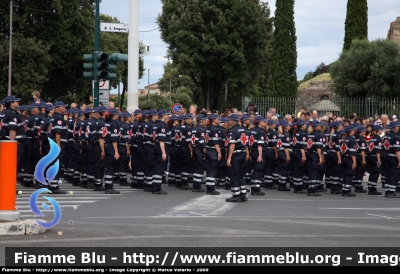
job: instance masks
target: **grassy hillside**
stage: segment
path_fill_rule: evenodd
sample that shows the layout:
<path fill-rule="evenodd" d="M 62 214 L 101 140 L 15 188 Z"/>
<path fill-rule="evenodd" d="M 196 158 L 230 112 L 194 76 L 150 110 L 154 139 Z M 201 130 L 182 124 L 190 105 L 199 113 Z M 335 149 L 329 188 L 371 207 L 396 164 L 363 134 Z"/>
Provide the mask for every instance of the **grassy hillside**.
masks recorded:
<path fill-rule="evenodd" d="M 324 73 L 312 78 L 312 79 L 302 83 L 299 86 L 299 88 L 306 88 L 310 87 L 312 81 L 313 82 L 324 82 L 322 81 L 328 82 L 332 81 L 332 79 L 330 75 L 330 73 Z"/>

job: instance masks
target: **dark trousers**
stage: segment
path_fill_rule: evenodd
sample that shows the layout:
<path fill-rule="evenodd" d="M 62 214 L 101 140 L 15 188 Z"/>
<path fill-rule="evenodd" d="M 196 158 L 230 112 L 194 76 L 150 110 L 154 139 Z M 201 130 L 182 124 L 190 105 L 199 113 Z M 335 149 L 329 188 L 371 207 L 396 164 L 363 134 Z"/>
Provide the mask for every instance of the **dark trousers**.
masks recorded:
<path fill-rule="evenodd" d="M 152 171 L 152 191 L 155 192 L 161 191 L 162 179 L 165 170 L 167 166 L 167 161 L 164 162 L 162 158 L 162 152 L 161 150 L 154 153 L 154 157 L 155 161 L 154 167 Z"/>
<path fill-rule="evenodd" d="M 144 175 L 146 183 L 148 187 L 151 187 L 152 183 L 153 171 L 155 163 L 154 145 L 146 144 L 145 145 L 145 158 Z"/>
<path fill-rule="evenodd" d="M 118 161 L 119 173 L 120 177 L 120 183 L 122 184 L 126 184 L 127 182 L 127 177 L 129 170 L 129 162 L 130 160 L 127 154 L 127 150 L 126 145 L 118 145 L 118 149 L 119 151 L 120 157 Z"/>
<path fill-rule="evenodd" d="M 381 171 L 380 167 L 377 166 L 377 157 L 374 155 L 370 155 L 368 158 L 368 163 L 369 167 L 368 170 L 369 174 L 368 185 L 369 190 L 376 190 L 377 186 L 377 182 L 379 178 L 380 171 Z"/>
<path fill-rule="evenodd" d="M 181 165 L 181 179 L 182 185 L 187 185 L 188 178 L 191 171 L 192 159 L 190 156 L 190 152 L 188 147 L 186 146 L 188 145 L 185 145 L 181 147 L 181 158 L 182 156 Z"/>
<path fill-rule="evenodd" d="M 74 164 L 76 155 L 74 148 L 75 149 L 74 145 L 74 141 L 68 141 L 67 145 L 68 143 L 66 154 L 65 167 L 67 171 L 66 174 L 70 177 L 68 178 L 73 180 L 75 163 Z"/>
<path fill-rule="evenodd" d="M 144 172 L 145 164 L 145 158 L 146 160 L 144 146 L 143 144 L 139 144 L 137 149 L 139 160 L 138 159 L 137 174 L 137 186 L 141 189 L 144 185 L 145 176 Z"/>
<path fill-rule="evenodd" d="M 82 150 L 81 145 L 79 141 L 75 141 L 74 146 L 73 153 L 72 151 L 73 158 L 72 162 L 70 162 L 74 171 L 73 176 L 73 183 L 76 184 L 80 184 L 82 167 L 83 161 L 81 151 Z"/>
<path fill-rule="evenodd" d="M 25 168 L 24 147 L 25 140 L 23 139 L 19 140 L 18 139 L 17 163 L 17 167 L 18 177 L 20 178 L 20 182 L 23 183 L 25 175 Z"/>
<path fill-rule="evenodd" d="M 218 155 L 215 149 L 212 148 L 210 149 L 207 148 L 206 153 L 206 187 L 208 192 L 213 192 L 215 189 L 215 185 L 218 172 Z"/>
<path fill-rule="evenodd" d="M 338 160 L 337 153 L 335 152 L 328 152 L 327 157 L 328 160 L 329 158 L 329 165 L 327 163 L 327 168 L 329 167 L 330 171 L 330 175 L 331 183 L 335 190 L 342 182 L 342 174 L 341 167 L 342 166 L 338 165 Z"/>
<path fill-rule="evenodd" d="M 133 184 L 137 183 L 138 170 L 139 154 L 136 146 L 130 146 L 130 162 L 131 166 L 132 182 Z"/>
<path fill-rule="evenodd" d="M 385 191 L 388 191 L 395 192 L 397 187 L 398 187 L 398 183 L 400 180 L 400 168 L 397 168 L 398 164 L 398 162 L 397 157 L 386 156 L 386 160 L 387 166 L 387 171 L 389 175 L 389 181 L 387 181 L 388 178 L 386 177 Z"/>
<path fill-rule="evenodd" d="M 94 142 L 90 142 L 92 141 L 88 142 L 88 148 L 87 146 L 88 152 L 88 161 L 87 174 L 88 182 L 91 184 L 93 184 L 95 179 L 96 163 L 95 145 Z"/>
<path fill-rule="evenodd" d="M 293 164 L 293 172 L 292 176 L 293 176 L 294 189 L 295 191 L 299 191 L 303 189 L 303 178 L 305 174 L 305 171 L 306 163 L 302 163 L 302 155 L 300 150 L 294 150 L 291 156 Z"/>
<path fill-rule="evenodd" d="M 38 138 L 33 139 L 29 138 L 25 140 L 25 146 L 24 151 L 26 162 L 25 169 L 26 175 L 24 184 L 29 184 L 33 182 L 34 177 L 34 173 L 35 167 L 37 163 L 37 157 L 38 153 L 40 156 L 39 149 L 39 143 L 37 139 Z"/>
<path fill-rule="evenodd" d="M 230 178 L 231 188 L 232 195 L 236 197 L 238 196 L 242 196 L 246 194 L 246 187 L 244 178 L 244 174 L 245 170 L 244 170 L 246 159 L 246 154 L 244 153 L 236 153 L 238 154 L 233 154 L 231 160 L 231 165 L 228 170 L 229 178 Z"/>
<path fill-rule="evenodd" d="M 285 150 L 280 150 L 278 153 L 278 159 L 277 163 L 279 178 L 279 189 L 283 189 L 286 188 L 286 185 L 288 181 L 288 178 L 290 170 L 290 162 L 288 162 L 287 163 L 286 158 L 287 160 Z"/>
<path fill-rule="evenodd" d="M 87 186 L 88 179 L 88 175 L 87 175 L 89 163 L 88 153 L 89 155 L 88 148 L 88 144 L 86 141 L 81 143 L 81 151 L 82 149 L 81 156 L 82 161 L 81 174 L 81 184 L 85 186 L 86 184 Z"/>
<path fill-rule="evenodd" d="M 118 164 L 118 160 L 115 159 L 115 151 L 113 146 L 112 143 L 106 142 L 105 145 L 105 177 L 104 181 L 105 185 L 105 189 L 112 189 L 113 187 L 113 175 Z"/>
<path fill-rule="evenodd" d="M 101 159 L 101 150 L 100 145 L 99 143 L 95 143 L 95 156 L 96 160 L 95 179 L 95 183 L 96 187 L 100 188 L 102 185 L 106 163 L 106 159 L 104 156 L 104 159 Z"/>
<path fill-rule="evenodd" d="M 59 167 L 63 166 L 65 154 L 67 147 L 67 143 L 65 142 L 61 142 L 61 149 L 59 154 L 57 158 L 53 162 L 59 161 Z M 54 190 L 59 189 L 59 185 L 58 182 L 63 171 L 60 169 L 59 169 L 56 175 L 50 183 L 50 187 L 49 188 Z"/>
<path fill-rule="evenodd" d="M 353 183 L 356 188 L 362 188 L 362 181 L 364 176 L 365 170 L 366 172 L 366 167 L 362 165 L 362 157 L 361 155 L 357 155 L 356 158 L 357 166 L 354 173 Z"/>
<path fill-rule="evenodd" d="M 352 156 L 346 156 L 346 154 L 343 158 L 342 163 L 342 169 L 343 183 L 343 187 L 342 189 L 343 193 L 349 193 L 351 192 L 351 188 L 353 184 L 353 177 L 355 173 L 354 170 L 352 170 L 353 161 L 351 157 Z"/>
<path fill-rule="evenodd" d="M 265 185 L 266 187 L 270 187 L 273 186 L 273 179 L 276 164 L 275 155 L 275 151 L 272 149 L 267 149 L 266 152 L 266 162 L 264 175 Z"/>
<path fill-rule="evenodd" d="M 252 173 L 251 178 L 252 187 L 251 188 L 252 192 L 260 192 L 260 185 L 264 176 L 265 164 L 265 151 L 264 153 L 263 151 L 261 156 L 263 161 L 261 162 L 257 162 L 259 155 L 258 149 L 253 149 L 251 152 Z"/>
<path fill-rule="evenodd" d="M 182 166 L 181 168 L 182 162 L 182 157 L 180 153 L 180 147 L 171 147 L 169 153 L 170 151 L 169 157 L 170 155 L 170 166 L 168 175 L 169 181 L 172 184 L 176 184 L 177 186 L 181 186 L 181 174 Z"/>
<path fill-rule="evenodd" d="M 319 164 L 318 166 L 319 161 L 319 157 L 317 153 L 313 151 L 309 151 L 307 154 L 307 159 L 308 179 L 309 187 L 308 192 L 313 193 L 317 192 L 317 188 L 319 175 Z"/>
<path fill-rule="evenodd" d="M 193 189 L 200 189 L 203 178 L 203 176 L 205 169 L 204 153 L 202 148 L 198 147 L 194 147 L 196 148 L 193 148 L 194 168 L 193 177 Z"/>

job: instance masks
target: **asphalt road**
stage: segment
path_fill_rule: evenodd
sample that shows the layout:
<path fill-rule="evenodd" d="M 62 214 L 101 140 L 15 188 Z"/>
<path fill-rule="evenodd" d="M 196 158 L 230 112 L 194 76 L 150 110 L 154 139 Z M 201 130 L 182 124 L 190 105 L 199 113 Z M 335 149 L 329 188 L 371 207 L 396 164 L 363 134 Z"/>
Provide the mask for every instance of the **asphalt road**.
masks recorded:
<path fill-rule="evenodd" d="M 116 186 L 123 193 L 114 196 L 82 189 L 68 184 L 61 187 L 74 193 L 55 196 L 62 208 L 62 218 L 59 224 L 43 234 L 18 236 L 0 236 L 0 265 L 4 264 L 4 247 L 168 247 L 335 247 L 398 247 L 400 243 L 400 199 L 391 199 L 380 196 L 372 196 L 365 194 L 359 194 L 353 198 L 346 198 L 339 195 L 333 195 L 328 192 L 319 197 L 309 197 L 304 194 L 294 194 L 293 190 L 289 192 L 279 192 L 275 190 L 265 190 L 266 196 L 249 196 L 249 202 L 237 204 L 226 203 L 225 199 L 231 196 L 229 191 L 221 190 L 221 196 L 212 196 L 180 190 L 164 184 L 163 189 L 168 191 L 168 195 L 156 195 L 127 187 Z M 24 191 L 17 201 L 18 210 L 23 210 L 23 218 L 35 218 L 29 214 L 28 199 L 33 189 L 20 189 Z M 46 219 L 51 220 L 53 216 L 49 215 Z"/>

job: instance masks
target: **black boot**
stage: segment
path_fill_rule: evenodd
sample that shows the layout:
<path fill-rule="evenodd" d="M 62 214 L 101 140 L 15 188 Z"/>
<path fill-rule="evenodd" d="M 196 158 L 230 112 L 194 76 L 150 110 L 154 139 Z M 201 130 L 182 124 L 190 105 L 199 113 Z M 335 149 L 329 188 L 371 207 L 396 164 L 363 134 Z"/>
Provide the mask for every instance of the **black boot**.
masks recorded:
<path fill-rule="evenodd" d="M 286 183 L 280 183 L 278 189 L 278 191 L 290 191 L 290 189 L 286 187 Z"/>
<path fill-rule="evenodd" d="M 226 202 L 239 203 L 241 203 L 241 197 L 239 196 L 233 196 L 230 198 L 226 199 Z"/>
<path fill-rule="evenodd" d="M 334 194 L 342 194 L 342 192 L 339 188 L 339 185 L 337 184 L 332 184 L 331 187 L 331 192 L 329 193 Z"/>
<path fill-rule="evenodd" d="M 352 193 L 349 191 L 343 191 L 342 196 L 345 197 L 356 197 L 356 194 Z"/>
<path fill-rule="evenodd" d="M 368 195 L 382 195 L 382 193 L 377 191 L 376 188 L 369 188 L 368 193 Z"/>
<path fill-rule="evenodd" d="M 395 191 L 389 191 L 388 196 L 386 196 L 384 197 L 391 198 L 400 198 L 400 195 L 397 195 Z"/>
<path fill-rule="evenodd" d="M 245 202 L 249 200 L 248 199 L 246 195 L 247 194 L 243 194 L 240 196 L 241 202 Z"/>
<path fill-rule="evenodd" d="M 294 189 L 294 193 L 303 194 L 307 193 L 308 192 L 301 187 L 303 186 L 295 186 Z"/>
<path fill-rule="evenodd" d="M 367 193 L 367 190 L 364 190 L 362 186 L 360 187 L 355 187 L 355 191 L 353 192 L 358 193 Z"/>

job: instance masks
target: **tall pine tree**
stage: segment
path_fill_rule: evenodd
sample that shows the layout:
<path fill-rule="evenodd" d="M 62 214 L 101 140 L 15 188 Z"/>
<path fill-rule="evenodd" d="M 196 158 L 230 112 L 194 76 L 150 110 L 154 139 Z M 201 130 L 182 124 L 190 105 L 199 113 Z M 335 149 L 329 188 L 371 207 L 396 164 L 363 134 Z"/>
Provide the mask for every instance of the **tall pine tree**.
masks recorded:
<path fill-rule="evenodd" d="M 345 23 L 345 34 L 343 50 L 348 50 L 351 46 L 352 41 L 355 39 L 363 40 L 368 38 L 368 7 L 367 0 L 348 0 L 347 5 L 347 11 Z"/>
<path fill-rule="evenodd" d="M 271 67 L 271 75 L 268 96 L 293 97 L 297 95 L 297 89 L 298 85 L 296 72 L 297 64 L 297 54 L 296 39 L 297 41 L 294 19 L 294 8 L 295 0 L 276 0 L 276 6 L 274 24 L 274 31 Z"/>

